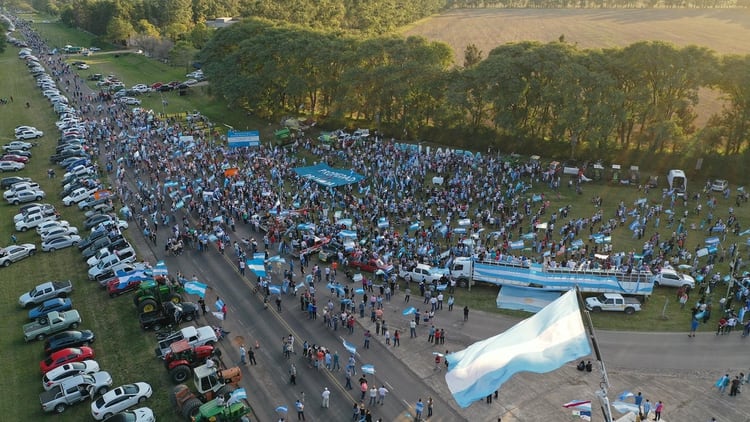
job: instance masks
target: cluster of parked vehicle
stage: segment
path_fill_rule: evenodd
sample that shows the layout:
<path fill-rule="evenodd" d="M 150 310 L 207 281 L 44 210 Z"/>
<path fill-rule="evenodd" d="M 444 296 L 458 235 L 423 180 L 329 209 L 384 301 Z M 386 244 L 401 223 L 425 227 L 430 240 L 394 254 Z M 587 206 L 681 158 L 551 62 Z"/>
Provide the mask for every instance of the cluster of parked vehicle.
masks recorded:
<path fill-rule="evenodd" d="M 14 219 L 15 229 L 22 232 L 34 228 L 42 239 L 42 251 L 51 251 L 76 245 L 83 251 L 92 247 L 89 257 L 102 276 L 114 273 L 114 265 L 108 266 L 103 261 L 112 262 L 112 257 L 117 257 L 117 262 L 130 262 L 130 258 L 117 256 L 120 250 L 132 249 L 119 232 L 128 225 L 112 215 L 113 207 L 109 193 L 102 189 L 85 140 L 86 126 L 58 89 L 54 81 L 30 50 L 24 47 L 19 54 L 27 63 L 44 95 L 49 99 L 59 117 L 57 125 L 62 135 L 51 161 L 64 168 L 62 202 L 66 206 L 78 205 L 79 209 L 87 213 L 83 229 L 92 231 L 86 238 L 82 238 L 78 229 L 66 221 L 62 221 L 54 206 L 37 202 L 46 196 L 37 183 L 25 177 L 10 177 L 0 180 L 0 187 L 5 188 L 4 198 L 8 203 L 16 205 L 24 204 Z M 44 359 L 39 363 L 44 391 L 39 396 L 41 408 L 46 412 L 62 413 L 70 406 L 88 400 L 94 420 L 154 422 L 155 418 L 151 408 L 142 408 L 126 411 L 152 396 L 151 386 L 142 382 L 126 384 L 113 389 L 113 379 L 109 373 L 100 369 L 91 345 L 97 338 L 92 331 L 78 329 L 83 320 L 68 296 L 74 291 L 72 281 L 45 281 L 19 297 L 19 305 L 28 310 L 28 316 L 31 321 L 23 326 L 24 341 L 44 341 Z M 3 147 L 6 159 L 0 161 L 22 165 L 0 165 L 0 169 L 20 170 L 31 155 L 32 144 L 24 141 L 44 136 L 42 132 L 27 126 L 19 126 L 16 130 L 16 140 Z M 19 244 L 0 249 L 0 266 L 5 266 L 34 254 L 36 250 L 35 244 Z M 49 177 L 55 177 L 54 171 L 50 170 Z"/>
<path fill-rule="evenodd" d="M 34 145 L 33 143 L 23 141 L 23 140 L 18 139 L 6 144 L 2 147 L 3 151 L 0 160 L 0 171 L 5 172 L 23 170 L 32 156 L 31 149 Z M 19 126 L 15 132 L 17 138 L 20 136 L 24 136 L 32 130 L 36 131 L 35 128 L 28 126 Z M 23 128 L 29 128 L 28 131 Z M 41 131 L 37 131 L 37 132 L 42 133 Z"/>

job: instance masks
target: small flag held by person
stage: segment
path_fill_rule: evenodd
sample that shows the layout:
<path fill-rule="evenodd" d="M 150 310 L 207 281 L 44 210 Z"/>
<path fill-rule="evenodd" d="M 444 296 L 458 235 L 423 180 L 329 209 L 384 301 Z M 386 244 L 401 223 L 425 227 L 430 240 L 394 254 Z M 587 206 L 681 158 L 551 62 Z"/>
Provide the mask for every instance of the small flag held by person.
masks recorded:
<path fill-rule="evenodd" d="M 526 371 L 540 373 L 546 373 L 559 368 L 568 362 L 590 354 L 591 349 L 581 315 L 576 290 L 570 290 L 533 316 L 517 324 L 505 332 L 474 344 L 463 350 L 450 354 L 446 357 L 450 368 L 445 377 L 448 386 L 457 403 L 464 408 L 496 391 L 517 372 Z"/>
<path fill-rule="evenodd" d="M 348 342 L 345 340 L 343 340 L 343 345 L 346 350 L 350 353 L 352 354 L 356 354 L 356 348 L 352 343 Z"/>
<path fill-rule="evenodd" d="M 184 284 L 184 289 L 186 293 L 197 295 L 202 298 L 205 298 L 206 291 L 207 289 L 207 285 L 196 281 L 189 281 Z"/>

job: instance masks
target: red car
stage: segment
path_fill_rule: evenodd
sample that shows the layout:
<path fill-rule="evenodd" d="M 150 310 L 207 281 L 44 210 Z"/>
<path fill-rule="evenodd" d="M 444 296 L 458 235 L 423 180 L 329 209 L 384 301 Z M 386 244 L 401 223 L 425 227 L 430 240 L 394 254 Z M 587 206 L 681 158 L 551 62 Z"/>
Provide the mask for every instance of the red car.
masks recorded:
<path fill-rule="evenodd" d="M 138 289 L 142 281 L 142 280 L 138 278 L 127 280 L 123 283 L 121 282 L 119 278 L 115 278 L 107 283 L 107 289 L 110 297 L 115 297 L 125 293 L 131 291 Z"/>
<path fill-rule="evenodd" d="M 151 85 L 151 89 L 156 90 L 164 84 L 160 82 L 158 82 Z"/>
<path fill-rule="evenodd" d="M 68 363 L 77 362 L 81 362 L 88 359 L 93 359 L 95 356 L 93 349 L 85 346 L 78 348 L 69 348 L 63 349 L 51 354 L 48 358 L 40 362 L 40 369 L 42 373 L 46 373 L 51 370 Z"/>
<path fill-rule="evenodd" d="M 385 264 L 380 260 L 372 258 L 365 261 L 357 260 L 353 260 L 349 262 L 349 266 L 360 269 L 358 270 L 374 273 L 380 270 L 384 271 L 385 273 L 389 273 L 393 270 L 393 266 Z"/>
<path fill-rule="evenodd" d="M 13 161 L 26 164 L 29 160 L 29 158 L 23 156 L 11 154 L 8 154 L 3 156 L 0 160 L 7 161 Z"/>

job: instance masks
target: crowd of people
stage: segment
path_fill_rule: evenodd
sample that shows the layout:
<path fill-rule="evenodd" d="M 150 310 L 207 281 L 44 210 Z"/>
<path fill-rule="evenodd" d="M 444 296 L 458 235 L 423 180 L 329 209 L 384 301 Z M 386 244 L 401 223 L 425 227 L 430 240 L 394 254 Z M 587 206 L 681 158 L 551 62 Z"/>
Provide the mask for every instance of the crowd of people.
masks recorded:
<path fill-rule="evenodd" d="M 230 246 L 239 264 L 261 250 L 268 256 L 269 251 L 288 252 L 290 267 L 282 277 L 295 287 L 311 258 L 303 252 L 319 238 L 338 239 L 342 230 L 354 231 L 361 242 L 354 243 L 354 254 L 407 266 L 418 260 L 438 265 L 456 254 L 494 257 L 511 254 L 510 241 L 526 237 L 532 247 L 523 255 L 540 260 L 546 252 L 566 267 L 636 267 L 635 251 L 614 253 L 605 261 L 591 258 L 600 251 L 611 252 L 611 246 L 594 242 L 592 235 L 609 236 L 630 219 L 637 222 L 633 236 L 643 237 L 647 227 L 655 229 L 641 251 L 652 269 L 675 262 L 697 263 L 687 246 L 688 228 L 685 217 L 676 219 L 674 212 L 667 213 L 671 236 L 663 240 L 657 232 L 662 214 L 675 207 L 675 196 L 665 193 L 662 205 L 617 206 L 613 215 L 605 216 L 600 204 L 590 218 L 569 218 L 570 205 L 554 211 L 548 198 L 525 195 L 535 186 L 559 188 L 560 179 L 535 162 L 513 162 L 488 154 L 484 156 L 442 151 L 421 151 L 378 136 L 345 149 L 321 149 L 313 139 L 300 134 L 292 145 L 231 149 L 205 118 L 198 116 L 188 120 L 112 103 L 108 93 L 86 93 L 84 81 L 60 56 L 47 56 L 43 59 L 82 112 L 93 157 L 100 157 L 122 205 L 133 211 L 124 216 L 139 224 L 145 236 L 155 242 L 159 229 L 170 231 L 164 250 L 177 255 L 187 248 L 206 253 L 213 242 L 221 253 Z M 401 330 L 391 331 L 383 312 L 399 289 L 394 277 L 364 278 L 362 293 L 336 283 L 330 276 L 331 266 L 314 268 L 301 289 L 290 289 L 288 294 L 299 295 L 300 309 L 311 320 L 317 320 L 321 292 L 332 291 L 322 310 L 322 324 L 332 330 L 345 329 L 354 335 L 356 317 L 365 318 L 367 310 L 377 332 L 363 331 L 363 347 L 368 348 L 371 336 L 383 336 L 387 345 L 400 346 Z M 362 183 L 330 189 L 298 176 L 292 169 L 312 164 L 317 163 L 343 166 L 366 176 Z M 427 342 L 444 345 L 447 333 L 433 323 L 436 314 L 442 311 L 443 294 L 435 284 L 417 283 L 428 310 L 414 312 L 410 337 L 417 337 L 416 326 L 429 323 Z M 388 390 L 369 383 L 363 373 L 359 381 L 361 400 L 353 405 L 353 420 L 372 421 L 371 407 L 384 404 Z M 304 341 L 302 356 L 312 369 L 340 371 L 340 358 L 337 350 Z M 234 236 L 239 221 L 265 233 L 261 246 L 254 240 Z M 348 389 L 357 371 L 354 354 L 349 356 L 343 373 Z M 41 52 L 48 48 L 31 30 L 25 32 L 28 43 Z M 282 352 L 289 360 L 295 355 L 292 335 L 282 340 Z M 721 224 L 739 230 L 737 218 L 731 214 Z M 749 294 L 747 287 L 735 291 L 746 306 Z M 580 248 L 571 248 L 574 240 L 583 236 L 590 240 Z M 259 280 L 267 298 L 271 296 L 269 280 Z M 293 362 L 289 370 L 291 384 L 296 384 L 297 370 Z M 298 252 L 300 273 L 293 271 L 293 252 Z M 713 260 L 698 271 L 710 277 Z M 321 396 L 327 408 L 331 392 L 326 387 Z M 295 406 L 304 420 L 304 399 Z M 712 214 L 706 217 L 706 227 L 715 227 Z M 434 174 L 444 177 L 441 184 L 431 183 Z M 275 296 L 276 307 L 281 312 L 281 294 Z M 735 259 L 736 247 L 729 249 L 729 259 Z M 539 223 L 547 223 L 546 229 L 535 229 Z M 450 312 L 454 301 L 452 294 L 448 300 Z M 717 334 L 732 331 L 721 326 Z M 432 415 L 432 398 L 426 406 Z M 442 363 L 436 354 L 436 369 Z M 298 223 L 311 223 L 302 229 Z"/>

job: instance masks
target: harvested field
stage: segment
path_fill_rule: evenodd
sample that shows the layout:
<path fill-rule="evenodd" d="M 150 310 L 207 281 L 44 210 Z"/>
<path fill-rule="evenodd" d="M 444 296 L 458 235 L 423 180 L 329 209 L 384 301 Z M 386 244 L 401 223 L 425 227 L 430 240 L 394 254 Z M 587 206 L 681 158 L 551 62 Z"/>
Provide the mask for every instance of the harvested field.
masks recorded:
<path fill-rule="evenodd" d="M 460 57 L 466 46 L 472 43 L 476 44 L 485 56 L 495 47 L 506 43 L 531 40 L 543 42 L 556 41 L 563 34 L 567 42 L 576 44 L 581 48 L 601 48 L 623 46 L 646 40 L 659 40 L 671 42 L 679 46 L 694 44 L 710 48 L 719 53 L 747 54 L 750 50 L 750 10 L 743 9 L 514 9 L 459 9 L 420 21 L 404 30 L 404 35 L 421 35 L 429 39 L 448 43 Z"/>
<path fill-rule="evenodd" d="M 464 48 L 473 42 L 482 51 L 484 58 L 495 47 L 507 43 L 534 40 L 545 43 L 558 40 L 563 34 L 566 42 L 576 44 L 583 49 L 621 47 L 640 41 L 657 40 L 671 42 L 678 46 L 696 45 L 708 47 L 720 54 L 748 54 L 750 50 L 750 10 L 744 9 L 510 9 L 460 9 L 425 19 L 404 29 L 403 35 L 421 35 L 431 40 L 444 42 L 452 47 L 458 65 L 462 65 Z M 698 116 L 695 123 L 697 127 L 703 127 L 710 116 L 720 111 L 722 102 L 717 92 L 703 88 L 700 93 L 700 103 L 697 109 Z"/>

